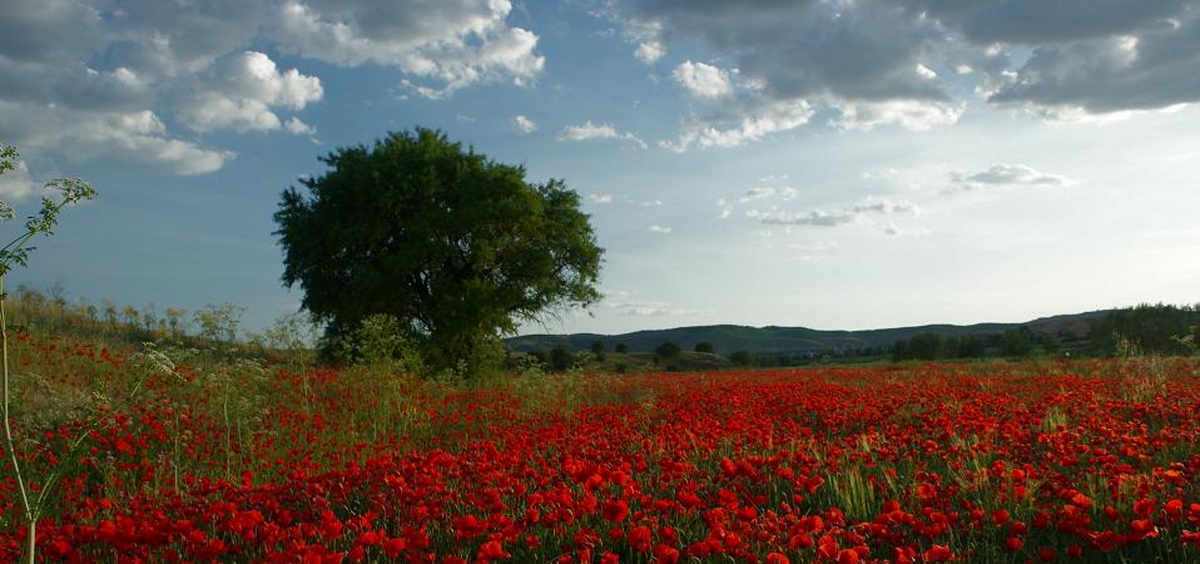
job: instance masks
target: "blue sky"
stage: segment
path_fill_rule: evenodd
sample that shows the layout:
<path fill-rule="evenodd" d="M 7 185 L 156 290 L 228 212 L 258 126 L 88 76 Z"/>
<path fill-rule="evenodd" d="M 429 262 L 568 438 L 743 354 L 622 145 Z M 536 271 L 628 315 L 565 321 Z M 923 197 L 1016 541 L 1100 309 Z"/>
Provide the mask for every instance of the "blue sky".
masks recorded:
<path fill-rule="evenodd" d="M 0 26 L 0 142 L 18 146 L 24 161 L 0 181 L 0 197 L 22 211 L 35 207 L 41 184 L 60 175 L 84 177 L 99 190 L 99 199 L 66 213 L 55 237 L 40 242 L 28 269 L 13 272 L 10 284 L 64 288 L 72 300 L 195 310 L 211 302 L 245 305 L 244 325 L 256 331 L 299 306 L 300 295 L 281 286 L 282 261 L 271 218 L 282 190 L 323 169 L 318 156 L 416 126 L 437 128 L 501 162 L 525 164 L 531 181 L 561 178 L 582 196 L 607 256 L 601 277 L 602 303 L 525 331 L 621 333 L 640 329 L 718 323 L 856 329 L 944 322 L 1025 321 L 1039 316 L 1151 302 L 1193 303 L 1200 299 L 1200 107 L 1200 2 L 1193 0 L 906 0 L 898 2 L 835 0 L 725 2 L 705 0 L 439 1 L 232 0 L 207 2 L 7 0 Z"/>

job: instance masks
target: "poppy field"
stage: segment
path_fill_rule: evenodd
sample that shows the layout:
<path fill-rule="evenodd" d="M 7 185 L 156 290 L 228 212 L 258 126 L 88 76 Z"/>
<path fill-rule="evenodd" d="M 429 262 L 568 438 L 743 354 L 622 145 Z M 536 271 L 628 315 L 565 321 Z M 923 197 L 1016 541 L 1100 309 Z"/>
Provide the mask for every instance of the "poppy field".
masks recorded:
<path fill-rule="evenodd" d="M 533 371 L 473 385 L 422 382 L 363 367 L 337 371 L 246 359 L 217 361 L 194 351 L 136 352 L 63 339 L 17 336 L 13 345 L 13 427 L 26 481 L 46 493 L 46 512 L 37 525 L 38 562 L 643 562 L 852 563 L 1200 562 L 1200 361 L 1158 358 L 850 367 L 698 373 L 544 375 Z M 0 561 L 16 561 L 26 534 L 11 468 L 6 466 L 0 482 Z"/>

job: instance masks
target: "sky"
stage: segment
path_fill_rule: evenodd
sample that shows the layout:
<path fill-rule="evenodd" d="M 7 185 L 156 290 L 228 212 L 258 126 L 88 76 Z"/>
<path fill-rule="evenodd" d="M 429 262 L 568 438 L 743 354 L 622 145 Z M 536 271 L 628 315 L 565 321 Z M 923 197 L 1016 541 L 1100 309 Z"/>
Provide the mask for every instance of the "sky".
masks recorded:
<path fill-rule="evenodd" d="M 27 267 L 10 274 L 9 287 L 61 288 L 72 301 L 189 310 L 229 301 L 246 308 L 242 327 L 258 331 L 299 307 L 302 295 L 281 285 L 282 257 L 272 218 L 282 191 L 326 170 L 319 157 L 419 126 L 437 129 L 499 162 L 524 165 L 531 183 L 558 177 L 579 194 L 606 255 L 598 287 L 606 297 L 587 311 L 564 311 L 521 332 L 617 332 L 718 323 L 864 329 L 935 323 L 1022 322 L 1042 316 L 1158 302 L 1191 305 L 1200 296 L 1200 0 L 562 0 L 178 0 L 0 0 L 0 142 L 18 147 L 23 160 L 0 180 L 0 198 L 27 214 L 34 212 L 45 181 L 82 176 L 100 192 L 96 200 L 66 211 L 54 237 L 39 241 Z M 0 227 L 5 242 L 20 232 L 16 220 Z"/>

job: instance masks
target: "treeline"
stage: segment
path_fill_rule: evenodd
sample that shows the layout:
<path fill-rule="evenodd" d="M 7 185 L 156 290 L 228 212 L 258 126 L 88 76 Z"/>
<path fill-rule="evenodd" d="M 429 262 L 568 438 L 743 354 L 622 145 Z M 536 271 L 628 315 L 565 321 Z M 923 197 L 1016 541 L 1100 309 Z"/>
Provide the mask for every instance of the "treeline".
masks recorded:
<path fill-rule="evenodd" d="M 1086 335 L 1038 332 L 1026 327 L 1009 330 L 1002 333 L 947 337 L 937 333 L 928 332 L 895 342 L 888 351 L 892 361 L 917 360 L 943 360 L 997 357 L 1002 358 L 1020 358 L 1038 355 L 1081 354 L 1096 356 L 1186 355 L 1197 354 L 1200 341 L 1200 307 L 1167 305 L 1160 303 L 1112 310 L 1097 318 L 1089 321 Z"/>
<path fill-rule="evenodd" d="M 892 361 L 917 360 L 967 359 L 992 357 L 1017 358 L 1029 356 L 1035 353 L 1056 354 L 1062 346 L 1056 336 L 1045 334 L 1035 334 L 1026 327 L 1004 331 L 999 334 L 988 334 L 944 337 L 940 334 L 932 332 L 921 333 L 908 339 L 902 339 L 893 344 L 889 352 Z"/>
<path fill-rule="evenodd" d="M 1088 336 L 1091 347 L 1098 354 L 1106 356 L 1137 356 L 1149 354 L 1172 355 L 1182 355 L 1195 354 L 1200 340 L 1200 304 L 1189 306 L 1159 305 L 1142 304 L 1133 308 L 1114 310 L 1092 324 Z"/>

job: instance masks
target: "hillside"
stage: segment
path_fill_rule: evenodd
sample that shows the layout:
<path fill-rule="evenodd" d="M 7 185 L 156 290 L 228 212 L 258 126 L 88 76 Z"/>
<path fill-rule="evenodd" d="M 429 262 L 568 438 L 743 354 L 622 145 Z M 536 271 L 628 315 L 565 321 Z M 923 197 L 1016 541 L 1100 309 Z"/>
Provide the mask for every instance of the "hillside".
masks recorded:
<path fill-rule="evenodd" d="M 646 330 L 616 335 L 585 333 L 562 335 L 539 334 L 520 336 L 504 340 L 510 348 L 517 351 L 547 350 L 562 345 L 573 351 L 588 350 L 596 340 L 603 342 L 605 350 L 612 351 L 621 342 L 632 352 L 650 351 L 667 340 L 675 342 L 685 350 L 691 350 L 700 342 L 713 342 L 717 353 L 726 354 L 742 350 L 758 353 L 810 353 L 884 347 L 925 332 L 938 333 L 944 337 L 976 335 L 996 335 L 1008 330 L 1026 327 L 1035 334 L 1086 337 L 1089 320 L 1104 316 L 1106 310 L 1083 313 L 1053 316 L 1022 323 L 984 323 L 969 325 L 939 324 L 907 327 L 852 331 L 770 326 L 760 328 L 736 325 L 693 326 L 659 330 Z"/>

